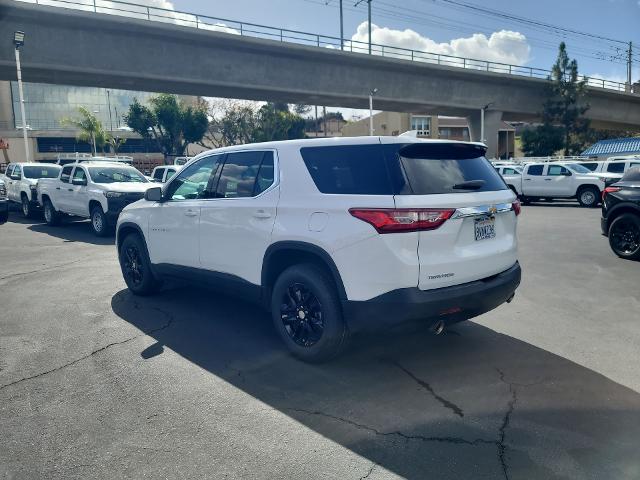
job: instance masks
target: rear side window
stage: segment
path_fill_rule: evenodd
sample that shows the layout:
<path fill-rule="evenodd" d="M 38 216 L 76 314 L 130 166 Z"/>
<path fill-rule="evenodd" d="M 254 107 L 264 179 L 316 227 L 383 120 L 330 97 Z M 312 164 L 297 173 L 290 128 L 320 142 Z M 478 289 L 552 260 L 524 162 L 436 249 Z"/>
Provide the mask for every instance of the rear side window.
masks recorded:
<path fill-rule="evenodd" d="M 154 180 L 162 181 L 164 170 L 163 168 L 158 168 L 154 170 L 153 177 Z"/>
<path fill-rule="evenodd" d="M 67 166 L 63 167 L 60 177 L 60 180 L 65 183 L 69 183 L 70 176 L 73 169 L 73 165 L 69 165 L 71 166 Z"/>
<path fill-rule="evenodd" d="M 512 168 L 505 168 L 503 172 L 506 175 L 516 175 L 520 173 L 520 172 Z"/>
<path fill-rule="evenodd" d="M 619 163 L 610 163 L 607 167 L 607 172 L 616 173 L 623 173 L 625 165 L 623 161 Z"/>
<path fill-rule="evenodd" d="M 389 195 L 394 194 L 382 150 L 380 145 L 349 145 L 318 147 L 305 147 L 300 150 L 305 164 L 316 186 L 320 192 L 329 194 Z"/>
<path fill-rule="evenodd" d="M 537 176 L 542 175 L 544 165 L 532 165 L 528 167 L 527 172 L 529 175 L 533 175 Z"/>
<path fill-rule="evenodd" d="M 248 151 L 244 152 L 229 153 L 222 170 L 216 191 L 216 197 L 221 198 L 241 198 L 252 197 L 257 195 L 268 188 L 274 181 L 274 173 L 273 152 L 255 151 Z"/>

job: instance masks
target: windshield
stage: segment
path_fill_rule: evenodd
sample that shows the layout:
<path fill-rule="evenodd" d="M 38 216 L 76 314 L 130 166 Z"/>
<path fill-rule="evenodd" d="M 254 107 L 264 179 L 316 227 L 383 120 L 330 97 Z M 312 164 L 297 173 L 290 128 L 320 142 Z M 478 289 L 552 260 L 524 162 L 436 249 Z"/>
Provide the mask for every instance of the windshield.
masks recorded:
<path fill-rule="evenodd" d="M 34 179 L 43 178 L 57 178 L 60 171 L 60 167 L 52 165 L 44 165 L 42 166 L 24 166 L 23 169 L 24 177 Z"/>
<path fill-rule="evenodd" d="M 121 167 L 89 167 L 89 172 L 91 179 L 94 183 L 105 184 L 119 182 L 142 183 L 147 183 L 148 181 L 143 175 L 133 168 Z"/>
<path fill-rule="evenodd" d="M 589 169 L 581 165 L 577 164 L 566 164 L 565 166 L 576 173 L 593 173 Z"/>

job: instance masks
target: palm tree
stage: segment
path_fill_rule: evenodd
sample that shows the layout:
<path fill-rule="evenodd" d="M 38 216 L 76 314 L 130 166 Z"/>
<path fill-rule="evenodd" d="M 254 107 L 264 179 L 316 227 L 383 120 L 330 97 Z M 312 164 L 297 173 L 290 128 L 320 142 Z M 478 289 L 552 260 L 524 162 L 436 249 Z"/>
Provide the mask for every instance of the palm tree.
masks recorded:
<path fill-rule="evenodd" d="M 102 151 L 108 140 L 109 134 L 105 131 L 101 122 L 94 114 L 85 107 L 79 107 L 80 119 L 70 118 L 65 118 L 60 122 L 64 125 L 68 125 L 73 126 L 80 130 L 76 137 L 77 140 L 89 143 L 91 145 L 93 155 L 96 156 L 98 146 Z"/>

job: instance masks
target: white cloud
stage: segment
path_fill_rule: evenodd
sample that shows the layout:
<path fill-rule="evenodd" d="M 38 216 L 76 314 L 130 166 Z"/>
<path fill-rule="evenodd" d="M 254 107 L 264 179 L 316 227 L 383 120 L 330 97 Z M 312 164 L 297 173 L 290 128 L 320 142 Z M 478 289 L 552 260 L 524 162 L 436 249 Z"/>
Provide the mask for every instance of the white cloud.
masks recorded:
<path fill-rule="evenodd" d="M 518 32 L 503 30 L 492 33 L 490 37 L 480 33 L 476 33 L 469 37 L 453 39 L 449 42 L 439 43 L 410 29 L 396 30 L 372 24 L 372 43 L 406 49 L 467 58 L 518 65 L 523 65 L 529 61 L 531 48 L 525 36 Z M 364 43 L 358 45 L 360 51 L 366 50 L 368 41 L 368 22 L 363 22 L 358 27 L 356 32 L 351 40 Z M 374 47 L 374 53 L 380 54 L 380 47 Z M 393 55 L 393 51 L 385 50 L 384 55 Z M 399 51 L 394 55 L 402 58 L 403 54 Z"/>

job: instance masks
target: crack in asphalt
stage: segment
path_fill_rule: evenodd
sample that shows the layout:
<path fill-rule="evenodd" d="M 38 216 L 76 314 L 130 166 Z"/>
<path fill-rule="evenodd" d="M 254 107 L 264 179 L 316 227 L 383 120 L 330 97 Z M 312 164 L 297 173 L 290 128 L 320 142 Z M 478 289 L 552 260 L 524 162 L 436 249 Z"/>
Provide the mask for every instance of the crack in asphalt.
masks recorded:
<path fill-rule="evenodd" d="M 391 363 L 401 370 L 412 379 L 431 394 L 432 396 L 446 408 L 450 409 L 452 412 L 460 417 L 464 417 L 464 413 L 462 409 L 458 406 L 440 395 L 437 394 L 430 384 L 419 378 L 414 374 L 396 361 L 391 361 Z"/>
<path fill-rule="evenodd" d="M 361 476 L 359 480 L 363 480 L 369 478 L 378 464 L 374 462 L 366 474 L 367 475 Z"/>
<path fill-rule="evenodd" d="M 61 370 L 74 365 L 90 357 L 106 350 L 114 346 L 121 345 L 142 337 L 147 336 L 170 327 L 174 320 L 173 315 L 154 307 L 149 307 L 160 312 L 168 317 L 167 323 L 159 327 L 136 335 L 120 341 L 110 343 L 74 360 L 49 370 L 14 381 L 0 386 L 0 390 L 23 382 L 41 377 Z M 133 308 L 138 308 L 136 303 Z"/>
<path fill-rule="evenodd" d="M 499 462 L 502 468 L 505 480 L 509 480 L 509 474 L 508 465 L 506 459 L 506 431 L 509 426 L 511 417 L 515 409 L 515 406 L 517 402 L 517 392 L 514 384 L 505 380 L 505 375 L 503 371 L 496 367 L 496 369 L 500 377 L 500 381 L 508 385 L 511 397 L 507 404 L 507 410 L 504 415 L 502 423 L 499 429 L 497 445 Z M 527 385 L 528 387 L 535 384 Z"/>
<path fill-rule="evenodd" d="M 355 422 L 346 418 L 337 416 L 320 411 L 295 408 L 287 408 L 285 410 L 303 413 L 309 415 L 320 416 L 344 423 L 369 432 L 379 436 L 397 436 L 407 440 L 417 440 L 425 442 L 434 442 L 456 444 L 476 446 L 482 444 L 497 445 L 497 441 L 482 439 L 469 440 L 461 437 L 429 437 L 421 435 L 409 435 L 399 431 L 383 432 L 369 426 Z"/>
<path fill-rule="evenodd" d="M 5 280 L 16 277 L 28 275 L 52 270 L 74 264 L 82 262 L 86 262 L 85 258 L 80 260 L 77 260 L 69 262 L 51 266 L 32 271 L 22 272 L 15 273 L 0 277 L 0 281 Z"/>

